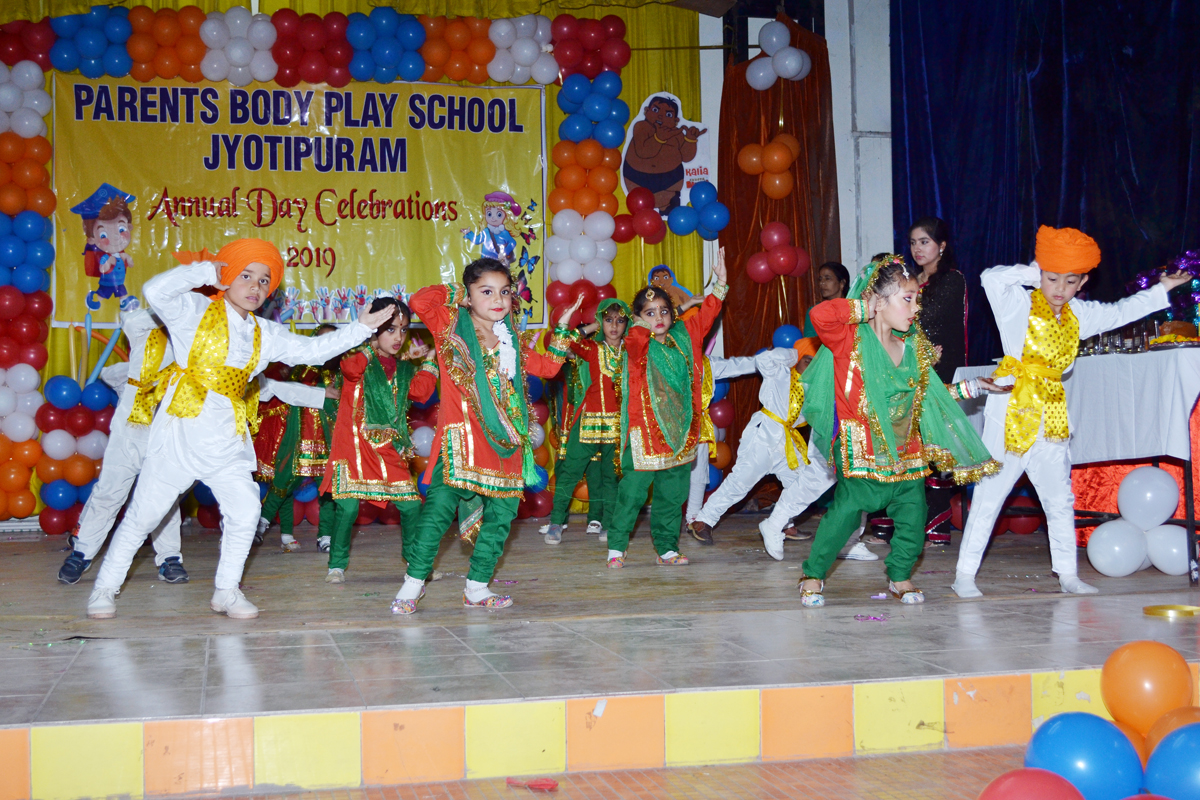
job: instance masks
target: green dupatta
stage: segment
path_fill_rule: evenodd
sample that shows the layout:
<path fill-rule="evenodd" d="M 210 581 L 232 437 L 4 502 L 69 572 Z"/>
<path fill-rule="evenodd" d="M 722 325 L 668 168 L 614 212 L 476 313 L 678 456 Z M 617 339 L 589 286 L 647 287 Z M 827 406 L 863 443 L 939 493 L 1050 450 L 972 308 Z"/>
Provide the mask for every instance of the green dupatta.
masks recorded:
<path fill-rule="evenodd" d="M 651 334 L 648 338 L 646 373 L 647 389 L 654 418 L 666 444 L 678 455 L 686 445 L 693 418 L 693 387 L 694 365 L 691 339 L 685 325 L 676 322 L 668 331 L 668 343 L 659 343 Z M 623 443 L 627 442 L 629 429 L 628 412 L 631 392 L 627 389 L 622 395 L 621 438 Z M 622 380 L 625 387 L 630 387 L 628 361 L 626 357 L 622 367 Z"/>
<path fill-rule="evenodd" d="M 371 346 L 365 350 L 368 361 L 362 380 L 363 385 L 365 434 L 370 441 L 376 444 L 392 443 L 397 452 L 402 454 L 412 449 L 407 415 L 410 404 L 409 389 L 418 367 L 411 362 L 396 358 L 396 368 L 392 379 L 388 378 L 378 355 Z"/>

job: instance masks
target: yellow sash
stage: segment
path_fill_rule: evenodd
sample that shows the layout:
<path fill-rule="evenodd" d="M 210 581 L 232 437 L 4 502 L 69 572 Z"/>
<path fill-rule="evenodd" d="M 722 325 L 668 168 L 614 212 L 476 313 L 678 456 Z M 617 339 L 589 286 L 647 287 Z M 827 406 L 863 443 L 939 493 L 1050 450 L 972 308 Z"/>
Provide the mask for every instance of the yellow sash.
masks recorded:
<path fill-rule="evenodd" d="M 709 453 L 710 461 L 714 461 L 716 457 L 716 433 L 715 428 L 707 412 L 708 407 L 711 402 L 714 392 L 714 383 L 711 365 L 708 356 L 702 356 L 701 407 L 703 411 L 701 415 L 701 420 L 697 444 L 706 443 L 710 444 Z"/>
<path fill-rule="evenodd" d="M 252 353 L 246 367 L 240 368 L 225 365 L 229 347 L 229 334 L 225 301 L 213 300 L 204 314 L 197 329 L 188 358 L 188 367 L 181 367 L 177 360 L 165 372 L 165 378 L 159 381 L 156 394 L 160 401 L 171 384 L 180 384 L 166 412 L 179 418 L 194 418 L 200 413 L 208 392 L 214 391 L 230 400 L 235 414 L 235 433 L 242 437 L 248 429 L 253 436 L 258 430 L 258 391 L 247 392 L 250 379 L 260 358 L 261 328 L 256 324 L 254 333 Z"/>
<path fill-rule="evenodd" d="M 786 451 L 786 458 L 789 469 L 796 470 L 799 466 L 800 458 L 805 464 L 809 463 L 807 443 L 799 431 L 794 427 L 801 414 L 804 396 L 803 385 L 801 381 L 800 373 L 793 369 L 791 373 L 788 408 L 786 420 L 781 418 L 765 406 L 760 410 L 771 420 L 781 425 L 784 429 L 787 444 Z"/>
<path fill-rule="evenodd" d="M 994 377 L 1013 376 L 1017 379 L 1008 403 L 1005 422 L 1005 450 L 1019 455 L 1024 454 L 1036 441 L 1039 427 L 1044 427 L 1044 438 L 1053 441 L 1066 441 L 1069 437 L 1067 411 L 1062 376 L 1077 356 L 1079 337 L 1079 323 L 1069 306 L 1063 306 L 1060 317 L 1056 317 L 1040 290 L 1035 290 L 1031 295 L 1032 306 L 1021 360 L 1006 355 L 995 372 Z"/>
<path fill-rule="evenodd" d="M 164 328 L 155 328 L 148 336 L 144 346 L 141 368 L 138 378 L 128 378 L 127 383 L 137 389 L 128 419 L 129 424 L 147 425 L 151 423 L 158 400 L 156 388 L 162 376 L 161 364 L 166 348 L 168 338 Z"/>

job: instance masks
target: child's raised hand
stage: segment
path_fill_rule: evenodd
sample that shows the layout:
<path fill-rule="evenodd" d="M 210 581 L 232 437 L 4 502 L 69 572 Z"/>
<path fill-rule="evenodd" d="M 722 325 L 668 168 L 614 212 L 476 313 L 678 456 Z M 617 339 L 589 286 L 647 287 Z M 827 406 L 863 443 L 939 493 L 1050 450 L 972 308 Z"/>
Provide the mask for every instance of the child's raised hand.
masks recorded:
<path fill-rule="evenodd" d="M 325 397 L 328 399 L 340 399 L 340 388 L 335 385 L 330 385 L 325 387 Z"/>
<path fill-rule="evenodd" d="M 370 304 L 362 306 L 357 320 L 373 330 L 377 330 L 391 318 L 396 312 L 396 307 L 391 305 L 386 305 L 374 312 L 370 311 Z"/>
<path fill-rule="evenodd" d="M 572 305 L 561 314 L 557 324 L 562 327 L 569 327 L 569 322 L 576 311 L 578 311 L 582 304 L 583 296 L 581 293 Z"/>
<path fill-rule="evenodd" d="M 400 356 L 401 360 L 421 360 L 428 356 L 432 349 L 424 341 L 417 337 L 410 338 L 404 351 Z"/>
<path fill-rule="evenodd" d="M 723 246 L 718 249 L 717 258 L 712 267 L 712 271 L 717 284 L 727 284 L 727 271 L 725 261 L 725 250 Z"/>
<path fill-rule="evenodd" d="M 218 276 L 212 286 L 220 291 L 227 291 L 230 287 L 220 282 L 220 275 L 223 267 L 228 265 L 224 262 L 218 262 L 214 261 L 209 263 L 211 263 L 215 269 L 216 276 Z"/>
<path fill-rule="evenodd" d="M 1172 273 L 1164 273 L 1160 278 L 1160 283 L 1162 283 L 1168 292 L 1175 288 L 1184 284 L 1192 280 L 1192 275 L 1182 271 L 1177 271 Z"/>

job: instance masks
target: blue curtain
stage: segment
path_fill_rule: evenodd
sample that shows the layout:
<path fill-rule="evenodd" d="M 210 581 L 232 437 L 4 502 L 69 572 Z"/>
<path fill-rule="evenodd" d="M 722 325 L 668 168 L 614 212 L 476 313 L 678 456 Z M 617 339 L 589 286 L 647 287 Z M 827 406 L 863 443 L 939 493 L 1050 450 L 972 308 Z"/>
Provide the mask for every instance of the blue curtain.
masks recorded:
<path fill-rule="evenodd" d="M 1200 11 L 1190 0 L 998 0 L 994 3 L 963 3 L 959 0 L 891 0 L 894 217 L 896 246 L 906 253 L 908 224 L 930 213 L 948 221 L 969 289 L 969 363 L 985 363 L 1001 351 L 978 274 L 989 266 L 1030 261 L 1038 224 L 1078 227 L 1096 238 L 1103 252 L 1102 264 L 1087 286 L 1090 298 L 1110 301 L 1124 295 L 1124 284 L 1137 272 L 1164 264 L 1184 250 L 1200 246 Z"/>

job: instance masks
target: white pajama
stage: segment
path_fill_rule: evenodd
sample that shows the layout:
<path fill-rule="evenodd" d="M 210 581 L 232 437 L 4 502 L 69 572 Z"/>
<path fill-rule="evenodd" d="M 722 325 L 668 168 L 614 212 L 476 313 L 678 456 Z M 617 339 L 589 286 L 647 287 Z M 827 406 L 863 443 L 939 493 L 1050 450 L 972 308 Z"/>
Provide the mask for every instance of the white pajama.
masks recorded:
<path fill-rule="evenodd" d="M 763 526 L 768 530 L 778 534 L 782 532 L 791 519 L 799 515 L 810 505 L 820 498 L 836 482 L 835 470 L 826 462 L 818 447 L 809 447 L 808 453 L 810 462 L 796 471 L 795 479 L 790 486 L 785 485 L 780 497 Z"/>
<path fill-rule="evenodd" d="M 685 517 L 687 523 L 694 521 L 700 512 L 704 499 L 704 493 L 708 484 L 710 446 L 706 443 L 697 444 L 696 456 L 690 476 L 689 491 Z M 755 357 L 713 358 L 709 359 L 714 381 L 747 375 L 756 372 Z M 700 412 L 707 414 L 707 408 Z"/>

